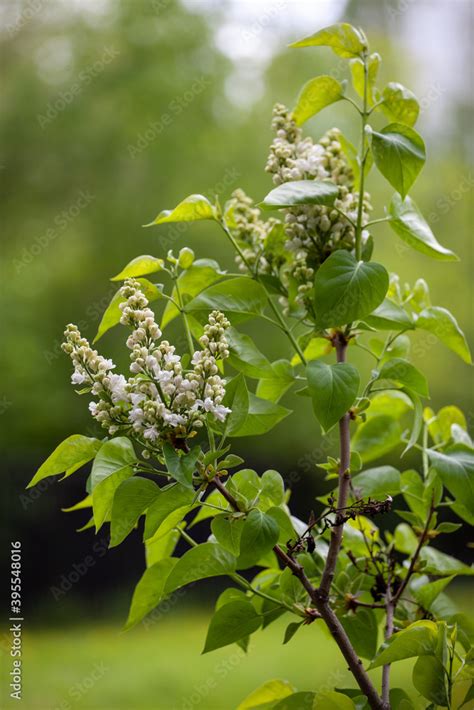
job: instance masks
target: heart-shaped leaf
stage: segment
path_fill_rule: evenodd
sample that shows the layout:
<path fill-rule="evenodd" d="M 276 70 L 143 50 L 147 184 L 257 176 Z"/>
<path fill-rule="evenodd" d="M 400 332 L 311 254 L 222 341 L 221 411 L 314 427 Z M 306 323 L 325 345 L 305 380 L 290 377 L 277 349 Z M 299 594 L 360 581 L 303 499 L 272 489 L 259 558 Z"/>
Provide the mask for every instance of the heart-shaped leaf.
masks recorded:
<path fill-rule="evenodd" d="M 382 102 L 379 107 L 386 115 L 393 122 L 414 126 L 418 118 L 420 107 L 415 95 L 408 89 L 399 83 L 395 82 L 390 82 L 384 89 L 382 93 Z"/>
<path fill-rule="evenodd" d="M 386 294 L 389 283 L 388 274 L 384 267 L 379 264 L 371 262 L 357 261 L 352 254 L 344 250 L 338 250 L 333 252 L 317 271 L 314 288 L 314 299 L 316 314 L 316 325 L 321 328 L 334 327 L 358 320 L 369 314 L 380 305 Z"/>
<path fill-rule="evenodd" d="M 330 365 L 314 359 L 307 366 L 306 370 L 309 390 L 312 398 L 314 412 L 324 431 L 329 431 L 351 407 L 357 396 L 360 380 L 358 371 L 354 366 L 348 363 L 341 363 Z"/>

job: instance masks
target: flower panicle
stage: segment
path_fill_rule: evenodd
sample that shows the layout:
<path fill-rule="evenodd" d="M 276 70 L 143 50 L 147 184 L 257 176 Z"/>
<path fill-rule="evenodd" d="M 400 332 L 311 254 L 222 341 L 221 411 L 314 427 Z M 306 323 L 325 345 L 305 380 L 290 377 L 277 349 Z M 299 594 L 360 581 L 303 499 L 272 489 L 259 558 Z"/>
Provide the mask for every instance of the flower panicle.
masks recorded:
<path fill-rule="evenodd" d="M 208 414 L 223 422 L 231 410 L 223 404 L 225 393 L 225 383 L 219 373 L 218 361 L 229 357 L 229 347 L 225 332 L 231 324 L 220 311 L 212 311 L 199 341 L 201 349 L 196 350 L 191 361 L 192 369 L 185 370 L 180 356 L 173 345 L 166 340 L 160 340 L 162 334 L 139 282 L 129 278 L 119 290 L 122 297 L 120 323 L 133 328 L 126 342 L 130 355 L 130 377 L 113 373 L 114 363 L 98 354 L 73 323 L 67 326 L 62 348 L 71 358 L 74 368 L 71 380 L 74 385 L 84 385 L 97 399 L 90 402 L 89 409 L 93 417 L 112 435 L 120 432 L 132 434 L 143 443 L 158 447 L 166 440 L 193 436 L 204 425 Z"/>

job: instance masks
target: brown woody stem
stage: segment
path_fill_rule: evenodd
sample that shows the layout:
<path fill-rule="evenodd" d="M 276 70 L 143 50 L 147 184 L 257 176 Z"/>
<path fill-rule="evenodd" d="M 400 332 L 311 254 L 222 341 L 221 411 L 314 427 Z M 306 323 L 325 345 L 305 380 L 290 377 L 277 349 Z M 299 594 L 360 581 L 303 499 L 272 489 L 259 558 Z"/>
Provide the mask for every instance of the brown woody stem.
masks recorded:
<path fill-rule="evenodd" d="M 340 450 L 339 482 L 337 509 L 342 509 L 346 507 L 350 488 L 350 414 L 346 413 L 339 422 Z M 328 599 L 335 572 L 336 565 L 342 542 L 344 524 L 332 526 L 330 543 L 328 553 L 319 591 L 323 599 Z M 346 336 L 342 333 L 337 333 L 333 340 L 336 350 L 338 364 L 339 363 L 345 362 L 348 342 Z"/>
<path fill-rule="evenodd" d="M 362 691 L 367 697 L 372 710 L 388 710 L 388 706 L 381 699 L 364 668 L 362 662 L 358 657 L 340 621 L 329 605 L 327 597 L 323 598 L 319 590 L 313 586 L 300 563 L 284 551 L 280 546 L 276 545 L 273 549 L 278 558 L 284 566 L 289 568 L 295 576 L 299 579 L 327 626 Z M 219 478 L 215 477 L 212 482 L 216 488 L 235 510 L 239 510 L 238 503 Z"/>

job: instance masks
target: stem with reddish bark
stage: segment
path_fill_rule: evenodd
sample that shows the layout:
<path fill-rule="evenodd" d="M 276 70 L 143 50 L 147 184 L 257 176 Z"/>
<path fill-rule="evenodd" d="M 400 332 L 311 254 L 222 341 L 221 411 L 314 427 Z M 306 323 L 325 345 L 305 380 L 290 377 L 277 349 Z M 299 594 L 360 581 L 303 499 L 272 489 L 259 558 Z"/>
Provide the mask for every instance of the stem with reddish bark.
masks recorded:
<path fill-rule="evenodd" d="M 387 710 L 388 706 L 381 699 L 364 668 L 361 660 L 357 655 L 340 621 L 329 605 L 328 598 L 322 596 L 319 589 L 315 588 L 307 576 L 302 566 L 292 557 L 285 552 L 280 546 L 276 545 L 273 549 L 278 558 L 284 566 L 289 568 L 295 576 L 299 579 L 327 626 L 362 691 L 367 697 L 372 710 Z M 219 478 L 215 477 L 212 482 L 216 488 L 235 510 L 239 510 L 238 503 Z"/>
<path fill-rule="evenodd" d="M 340 510 L 346 507 L 350 488 L 350 414 L 346 413 L 339 422 L 340 450 L 339 481 L 337 508 Z M 332 528 L 330 543 L 320 587 L 320 593 L 323 599 L 328 599 L 342 542 L 344 524 L 339 524 L 336 516 L 335 524 Z M 347 339 L 343 333 L 337 333 L 333 341 L 336 349 L 337 363 L 343 363 L 346 359 Z"/>

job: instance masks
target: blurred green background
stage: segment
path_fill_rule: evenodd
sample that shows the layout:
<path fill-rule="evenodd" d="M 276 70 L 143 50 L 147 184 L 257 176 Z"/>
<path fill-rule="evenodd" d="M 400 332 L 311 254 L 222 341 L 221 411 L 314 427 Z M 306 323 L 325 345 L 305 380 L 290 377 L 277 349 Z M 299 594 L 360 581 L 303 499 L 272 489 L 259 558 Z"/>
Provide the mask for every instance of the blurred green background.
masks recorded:
<path fill-rule="evenodd" d="M 214 584 L 188 593 L 159 625 L 118 636 L 131 591 L 145 564 L 138 533 L 118 549 L 105 554 L 105 542 L 73 531 L 82 521 L 59 512 L 81 497 L 84 476 L 49 485 L 47 491 L 25 493 L 24 487 L 41 461 L 67 434 L 92 431 L 86 401 L 76 397 L 70 385 L 70 364 L 59 348 L 65 323 L 75 322 L 90 339 L 116 287 L 107 280 L 138 254 L 166 255 L 167 249 L 190 245 L 199 257 L 211 256 L 233 270 L 233 255 L 217 225 L 179 225 L 143 230 L 140 226 L 193 191 L 225 199 L 238 185 L 259 200 L 272 185 L 263 169 L 271 137 L 271 106 L 278 100 L 292 105 L 302 84 L 317 73 L 330 73 L 344 79 L 347 65 L 328 51 L 286 50 L 286 43 L 342 18 L 365 27 L 373 50 L 382 53 L 381 83 L 398 80 L 416 92 L 423 107 L 418 127 L 427 141 L 428 161 L 412 193 L 441 242 L 458 253 L 462 262 L 443 265 L 403 248 L 386 226 L 376 228 L 376 258 L 409 282 L 424 276 L 431 285 L 433 302 L 453 310 L 472 344 L 472 128 L 472 86 L 469 82 L 471 0 L 411 2 L 407 0 L 291 0 L 0 0 L 2 73 L 1 146 L 2 251 L 0 423 L 4 465 L 2 507 L 5 540 L 21 539 L 24 551 L 25 609 L 29 627 L 25 642 L 25 708 L 183 709 L 203 679 L 214 678 L 215 686 L 192 700 L 192 707 L 227 709 L 267 677 L 282 675 L 301 688 L 313 688 L 340 669 L 346 685 L 348 679 L 331 643 L 312 626 L 291 646 L 279 647 L 282 629 L 272 629 L 256 643 L 253 653 L 229 671 L 218 670 L 219 660 L 235 657 L 234 648 L 202 659 L 199 655 L 205 631 L 205 616 L 217 591 Z M 326 456 L 307 403 L 290 396 L 285 404 L 299 409 L 264 439 L 238 441 L 238 450 L 255 469 L 276 468 L 292 482 L 297 513 L 307 515 L 324 484 L 314 464 Z M 421 339 L 413 352 L 431 380 L 432 407 L 456 402 L 473 422 L 470 369 L 439 345 L 428 347 Z M 316 138 L 334 124 L 355 140 L 358 131 L 350 105 L 335 105 L 308 123 L 308 132 Z M 272 357 L 288 356 L 287 343 L 261 325 L 248 329 Z M 54 587 L 92 552 L 94 563 L 66 593 L 55 598 Z M 100 351 L 120 361 L 121 330 L 115 329 L 101 340 Z M 368 187 L 379 212 L 391 188 L 370 176 Z M 94 674 L 101 676 L 76 698 L 71 690 Z M 465 540 L 462 534 L 447 541 L 465 556 Z M 401 463 L 393 455 L 389 461 L 404 468 L 416 462 L 416 456 Z M 109 668 L 102 676 L 95 667 L 102 659 Z"/>

